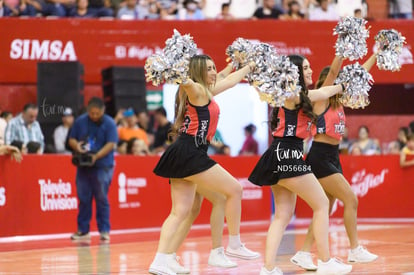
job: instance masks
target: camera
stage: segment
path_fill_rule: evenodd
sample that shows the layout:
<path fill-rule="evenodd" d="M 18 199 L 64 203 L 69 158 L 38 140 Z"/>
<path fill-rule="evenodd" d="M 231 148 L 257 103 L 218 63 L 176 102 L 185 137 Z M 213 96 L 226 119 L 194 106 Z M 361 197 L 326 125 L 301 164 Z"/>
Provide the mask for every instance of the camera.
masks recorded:
<path fill-rule="evenodd" d="M 78 153 L 72 155 L 72 164 L 79 167 L 90 167 L 94 164 L 93 163 L 92 155 L 87 153 Z"/>

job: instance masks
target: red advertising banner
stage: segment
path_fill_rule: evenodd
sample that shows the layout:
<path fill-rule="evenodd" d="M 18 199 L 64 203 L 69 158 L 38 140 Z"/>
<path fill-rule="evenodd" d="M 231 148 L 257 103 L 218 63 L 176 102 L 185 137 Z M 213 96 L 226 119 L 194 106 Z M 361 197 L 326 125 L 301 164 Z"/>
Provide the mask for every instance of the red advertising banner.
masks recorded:
<path fill-rule="evenodd" d="M 5 157 L 0 157 L 0 237 L 13 236 L 64 233 L 74 232 L 76 228 L 76 220 L 78 208 L 75 179 L 76 169 L 71 163 L 70 156 L 58 155 L 46 155 L 42 156 L 25 156 L 23 162 L 19 164 Z M 111 226 L 113 230 L 120 229 L 145 228 L 160 227 L 167 216 L 171 208 L 170 190 L 167 179 L 156 176 L 152 171 L 159 157 L 145 157 L 117 156 L 116 161 L 116 166 L 109 193 L 111 212 Z M 270 204 L 271 200 L 270 190 L 257 187 L 246 180 L 257 160 L 255 157 L 239 158 L 223 158 L 217 157 L 217 161 L 233 175 L 237 178 L 244 188 L 242 206 L 242 221 L 270 220 L 271 212 Z M 201 213 L 195 223 L 208 225 L 211 207 L 210 203 L 204 202 Z M 91 222 L 91 230 L 96 230 L 95 217 Z"/>
<path fill-rule="evenodd" d="M 414 191 L 414 167 L 401 168 L 399 165 L 399 156 L 371 156 L 367 157 L 361 156 L 341 156 L 341 162 L 345 177 L 350 184 L 359 201 L 358 210 L 358 217 L 371 218 L 410 218 L 414 217 L 414 203 L 412 202 Z M 312 211 L 308 205 L 302 200 L 298 198 L 296 210 L 296 216 L 300 218 L 307 218 L 312 217 Z M 332 212 L 332 217 L 342 217 L 343 213 L 343 203 L 337 201 Z"/>
<path fill-rule="evenodd" d="M 218 68 L 225 67 L 225 49 L 238 37 L 265 42 L 274 45 L 281 54 L 299 53 L 307 56 L 316 75 L 324 67 L 330 64 L 335 52 L 334 45 L 337 37 L 333 35 L 333 29 L 337 22 L 314 22 L 304 21 L 296 22 L 271 20 L 209 21 L 132 21 L 84 19 L 26 19 L 12 18 L 0 20 L 2 35 L 0 42 L 0 59 L 2 63 L 0 70 L 0 84 L 36 84 L 37 70 L 36 64 L 40 61 L 80 61 L 84 66 L 86 84 L 101 84 L 101 70 L 106 67 L 126 65 L 131 66 L 144 66 L 147 57 L 165 46 L 165 40 L 172 36 L 174 28 L 183 34 L 190 33 L 194 38 L 200 51 L 212 56 Z M 412 51 L 414 43 L 414 20 L 387 20 L 369 22 L 370 32 L 368 43 L 369 54 L 373 53 L 374 37 L 381 29 L 396 29 L 406 37 L 406 42 L 400 59 L 403 64 L 401 71 L 396 73 L 387 72 L 376 69 L 370 70 L 376 83 L 413 83 L 412 73 L 414 69 Z M 358 62 L 363 63 L 366 58 Z"/>
<path fill-rule="evenodd" d="M 0 157 L 0 237 L 45 234 L 68 233 L 75 231 L 78 206 L 75 181 L 76 168 L 70 163 L 70 156 L 56 155 L 45 155 L 43 156 L 26 156 L 20 165 L 6 157 Z M 159 157 L 145 157 L 117 156 L 116 167 L 109 193 L 111 209 L 111 229 L 159 228 L 171 209 L 169 180 L 155 176 L 152 171 Z M 414 205 L 411 200 L 414 189 L 414 167 L 400 169 L 398 156 L 343 156 L 341 159 L 345 176 L 359 199 L 358 217 L 373 218 L 414 218 Z M 215 159 L 243 185 L 242 221 L 260 221 L 269 220 L 271 215 L 271 196 L 269 188 L 260 188 L 250 183 L 247 179 L 259 157 L 230 157 L 216 156 Z M 300 198 L 297 203 L 296 215 L 299 219 L 312 217 L 312 211 Z M 197 224 L 208 224 L 211 207 L 210 203 L 204 202 L 201 213 L 196 221 Z M 343 206 L 337 202 L 332 217 L 341 217 L 343 213 Z M 91 222 L 91 230 L 97 230 L 94 218 Z"/>

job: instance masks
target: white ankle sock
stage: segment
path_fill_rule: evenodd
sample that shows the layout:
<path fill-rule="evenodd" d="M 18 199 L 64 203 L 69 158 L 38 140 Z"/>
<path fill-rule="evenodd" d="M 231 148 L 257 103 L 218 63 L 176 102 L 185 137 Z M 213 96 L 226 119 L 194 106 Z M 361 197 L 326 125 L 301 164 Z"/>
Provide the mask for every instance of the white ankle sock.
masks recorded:
<path fill-rule="evenodd" d="M 232 249 L 236 249 L 240 247 L 242 244 L 240 238 L 240 234 L 236 235 L 229 235 L 229 245 Z"/>

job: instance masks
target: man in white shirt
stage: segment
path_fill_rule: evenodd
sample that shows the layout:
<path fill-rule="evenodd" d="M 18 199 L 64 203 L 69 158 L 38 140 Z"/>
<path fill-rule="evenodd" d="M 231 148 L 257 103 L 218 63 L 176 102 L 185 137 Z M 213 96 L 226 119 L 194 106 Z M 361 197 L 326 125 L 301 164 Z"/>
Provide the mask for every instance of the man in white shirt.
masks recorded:
<path fill-rule="evenodd" d="M 338 14 L 335 9 L 335 6 L 329 3 L 329 0 L 318 0 L 319 6 L 309 11 L 309 20 L 318 21 L 336 21 L 340 18 Z"/>
<path fill-rule="evenodd" d="M 72 126 L 74 121 L 74 118 L 73 113 L 71 108 L 66 108 L 63 113 L 62 120 L 62 124 L 57 127 L 54 131 L 53 135 L 56 152 L 57 153 L 65 154 L 71 152 L 66 149 L 65 145 L 67 137 L 69 130 Z"/>

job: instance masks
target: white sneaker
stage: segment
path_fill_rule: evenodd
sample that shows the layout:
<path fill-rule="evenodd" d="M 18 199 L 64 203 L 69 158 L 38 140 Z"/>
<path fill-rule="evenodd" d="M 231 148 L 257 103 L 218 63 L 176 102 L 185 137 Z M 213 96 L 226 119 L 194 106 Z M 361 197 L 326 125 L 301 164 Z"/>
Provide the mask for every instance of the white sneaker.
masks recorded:
<path fill-rule="evenodd" d="M 302 251 L 298 251 L 290 260 L 292 263 L 308 271 L 313 271 L 317 270 L 317 266 L 313 264 L 312 254 L 309 252 Z"/>
<path fill-rule="evenodd" d="M 226 255 L 233 257 L 235 257 L 247 260 L 254 259 L 260 257 L 260 253 L 252 251 L 247 248 L 246 248 L 244 244 L 242 244 L 239 248 L 235 249 L 232 249 L 229 245 L 226 250 Z"/>
<path fill-rule="evenodd" d="M 223 247 L 219 247 L 221 248 L 212 249 L 208 260 L 208 264 L 212 266 L 222 267 L 227 268 L 237 267 L 237 263 L 234 262 L 227 258 L 224 252 L 224 248 Z"/>
<path fill-rule="evenodd" d="M 260 273 L 260 275 L 283 275 L 283 273 L 279 268 L 275 267 L 273 270 L 269 271 L 264 267 L 262 267 Z"/>
<path fill-rule="evenodd" d="M 165 266 L 157 265 L 153 263 L 150 265 L 149 272 L 150 274 L 161 275 L 177 275 L 177 273 L 175 272 L 167 266 Z"/>
<path fill-rule="evenodd" d="M 176 256 L 176 253 L 170 254 L 167 260 L 167 264 L 169 268 L 178 274 L 188 274 L 190 273 L 190 269 L 186 268 L 179 263 L 179 257 Z"/>
<path fill-rule="evenodd" d="M 371 262 L 377 259 L 378 257 L 377 255 L 370 253 L 367 249 L 360 245 L 358 247 L 352 250 L 349 250 L 348 255 L 348 262 L 355 262 L 364 263 Z"/>
<path fill-rule="evenodd" d="M 326 262 L 322 262 L 321 260 L 318 260 L 318 266 L 316 274 L 333 274 L 337 275 L 346 274 L 350 273 L 352 270 L 352 265 L 344 264 L 343 262 L 336 258 L 331 258 L 330 260 Z"/>

